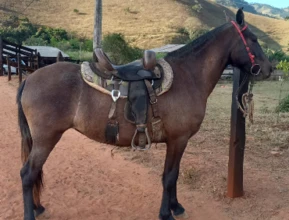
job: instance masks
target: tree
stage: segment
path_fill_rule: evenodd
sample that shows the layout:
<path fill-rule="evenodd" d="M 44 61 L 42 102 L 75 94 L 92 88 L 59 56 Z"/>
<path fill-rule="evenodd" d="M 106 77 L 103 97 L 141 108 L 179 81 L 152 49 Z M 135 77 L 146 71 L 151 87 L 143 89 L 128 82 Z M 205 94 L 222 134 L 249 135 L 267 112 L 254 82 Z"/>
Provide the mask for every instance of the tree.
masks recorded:
<path fill-rule="evenodd" d="M 95 9 L 95 17 L 94 30 L 93 45 L 93 49 L 101 47 L 102 29 L 102 0 L 96 0 Z"/>

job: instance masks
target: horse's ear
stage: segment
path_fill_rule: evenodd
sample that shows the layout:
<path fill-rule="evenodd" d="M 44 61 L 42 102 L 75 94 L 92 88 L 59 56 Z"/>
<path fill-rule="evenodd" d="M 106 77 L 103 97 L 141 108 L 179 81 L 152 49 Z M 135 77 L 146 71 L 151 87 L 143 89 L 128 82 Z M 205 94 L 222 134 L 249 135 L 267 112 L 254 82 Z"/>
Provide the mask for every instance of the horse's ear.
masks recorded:
<path fill-rule="evenodd" d="M 244 18 L 243 7 L 241 8 L 237 11 L 236 18 L 237 23 L 241 26 L 243 26 L 245 23 Z"/>

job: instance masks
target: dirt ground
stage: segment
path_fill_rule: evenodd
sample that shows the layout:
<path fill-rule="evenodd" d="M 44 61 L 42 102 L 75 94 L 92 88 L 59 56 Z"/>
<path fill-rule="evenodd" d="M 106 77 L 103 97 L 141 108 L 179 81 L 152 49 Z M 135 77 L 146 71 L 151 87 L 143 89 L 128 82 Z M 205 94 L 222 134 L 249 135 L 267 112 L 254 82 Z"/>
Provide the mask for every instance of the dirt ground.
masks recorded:
<path fill-rule="evenodd" d="M 256 121 L 257 125 L 248 128 L 247 145 L 244 172 L 245 197 L 235 199 L 225 198 L 227 175 L 229 129 L 229 114 L 230 108 L 228 104 L 225 111 L 214 105 L 214 101 L 220 104 L 222 100 L 213 101 L 218 97 L 225 99 L 230 98 L 231 87 L 226 88 L 219 85 L 209 102 L 209 109 L 201 131 L 190 141 L 182 162 L 179 182 L 178 193 L 179 200 L 187 210 L 190 219 L 203 220 L 262 220 L 266 219 L 279 220 L 289 220 L 289 184 L 288 166 L 289 162 L 288 139 L 280 141 L 273 146 L 269 134 L 264 136 L 262 132 L 268 132 L 274 136 L 276 127 L 270 127 L 265 119 L 271 116 L 257 114 Z M 144 153 L 133 152 L 128 148 L 114 150 L 114 158 L 111 157 L 112 146 L 97 143 L 89 139 L 73 130 L 68 130 L 50 156 L 44 167 L 44 175 L 45 187 L 42 198 L 42 203 L 47 209 L 46 214 L 38 219 L 65 220 L 77 220 L 81 219 L 90 220 L 157 220 L 161 197 L 161 176 L 165 152 L 165 145 L 154 146 L 150 151 Z M 17 125 L 16 93 L 17 83 L 15 78 L 9 84 L 6 77 L 0 77 L 0 220 L 19 220 L 23 218 L 21 183 L 19 172 L 21 167 L 20 154 L 20 136 Z M 279 129 L 288 135 L 289 130 L 287 126 L 284 131 L 284 125 L 288 125 L 287 118 Z M 272 154 L 272 149 L 277 152 Z"/>

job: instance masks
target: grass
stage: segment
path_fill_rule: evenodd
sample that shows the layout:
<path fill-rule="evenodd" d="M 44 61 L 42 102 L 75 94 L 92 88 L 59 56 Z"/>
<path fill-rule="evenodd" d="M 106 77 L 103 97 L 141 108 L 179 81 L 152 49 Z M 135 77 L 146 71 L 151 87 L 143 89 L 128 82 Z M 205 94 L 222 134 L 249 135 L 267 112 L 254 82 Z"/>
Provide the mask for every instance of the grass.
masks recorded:
<path fill-rule="evenodd" d="M 111 33 L 123 33 L 127 39 L 131 41 L 134 46 L 147 49 L 162 46 L 170 42 L 175 37 L 179 35 L 178 28 L 186 28 L 190 30 L 217 27 L 225 22 L 223 10 L 226 10 L 228 15 L 234 17 L 235 9 L 228 9 L 209 1 L 201 0 L 198 1 L 202 8 L 200 12 L 195 15 L 191 12 L 191 8 L 195 3 L 195 1 L 175 1 L 169 0 L 159 1 L 157 5 L 154 0 L 136 0 L 132 3 L 129 1 L 110 0 L 112 1 L 103 1 L 103 30 L 104 34 Z M 47 2 L 41 1 L 34 2 L 24 13 L 33 22 L 47 26 L 64 28 L 69 31 L 75 32 L 84 37 L 92 38 L 93 34 L 94 18 L 94 5 L 95 1 L 91 0 L 84 1 L 76 0 L 64 0 L 62 1 L 52 0 Z M 289 22 L 246 13 L 246 19 L 249 24 L 258 35 L 261 41 L 273 48 L 278 48 L 280 44 L 284 50 L 287 46 L 289 41 Z M 26 5 L 16 4 L 14 10 L 21 10 Z M 74 9 L 84 13 L 81 17 L 74 10 Z M 138 13 L 129 13 L 126 11 L 134 12 Z"/>
<path fill-rule="evenodd" d="M 218 179 L 216 184 L 211 192 L 218 197 L 222 197 L 227 175 L 227 171 L 224 167 L 228 161 L 228 149 L 230 137 L 230 121 L 231 113 L 232 83 L 219 83 L 208 100 L 206 115 L 199 132 L 194 136 L 190 140 L 183 158 L 180 174 L 180 178 L 179 182 L 186 184 L 195 189 L 203 189 L 210 188 L 209 184 L 212 178 Z M 282 113 L 279 117 L 275 110 L 279 100 L 281 82 L 277 81 L 265 81 L 263 82 L 257 82 L 253 89 L 255 109 L 254 114 L 254 124 L 251 125 L 247 119 L 246 133 L 247 133 L 245 166 L 250 163 L 250 168 L 259 170 L 277 170 L 280 175 L 286 170 L 289 162 L 289 113 Z M 165 144 L 158 144 L 157 147 L 152 146 L 152 150 L 145 153 L 131 151 L 129 147 L 125 152 L 122 148 L 118 151 L 127 159 L 143 165 L 150 168 L 155 173 L 161 175 L 163 170 L 163 166 L 166 149 Z M 289 81 L 285 81 L 283 87 L 281 98 L 289 94 Z M 271 151 L 277 151 L 282 156 L 272 159 Z M 215 173 L 207 175 L 208 172 Z M 271 158 L 269 162 L 267 158 Z"/>
<path fill-rule="evenodd" d="M 70 57 L 71 58 L 77 60 L 93 61 L 92 60 L 92 52 L 82 51 L 65 51 Z"/>
<path fill-rule="evenodd" d="M 254 160 L 254 166 L 259 167 L 281 167 L 286 168 L 285 164 L 289 163 L 289 113 L 284 113 L 280 114 L 278 122 L 278 115 L 275 110 L 279 102 L 280 86 L 282 82 L 276 81 L 265 81 L 263 82 L 258 82 L 253 89 L 255 109 L 254 114 L 254 125 L 250 125 L 247 119 L 247 124 L 246 161 Z M 183 166 L 181 172 L 181 182 L 190 184 L 195 188 L 197 187 L 195 182 L 201 182 L 199 174 L 207 171 L 202 171 L 204 164 L 199 164 L 198 168 L 191 168 L 192 164 L 198 163 L 198 159 L 191 159 L 197 156 L 204 155 L 212 160 L 216 160 L 215 156 L 217 152 L 223 156 L 228 155 L 228 150 L 230 135 L 230 128 L 232 83 L 226 84 L 217 84 L 216 88 L 208 100 L 206 115 L 200 130 L 189 142 L 184 159 L 189 161 L 190 166 Z M 162 157 L 160 158 L 154 155 L 150 158 L 153 162 L 142 164 L 150 166 L 151 163 L 158 163 L 158 171 L 161 175 L 163 161 L 160 159 L 164 157 L 165 146 L 161 146 L 158 150 Z M 261 158 L 270 156 L 270 152 L 277 149 L 284 156 L 277 161 L 265 163 Z M 289 81 L 284 82 L 281 98 L 289 94 Z M 215 163 L 227 164 L 227 159 L 226 157 Z M 225 178 L 226 173 L 220 176 L 221 180 Z"/>

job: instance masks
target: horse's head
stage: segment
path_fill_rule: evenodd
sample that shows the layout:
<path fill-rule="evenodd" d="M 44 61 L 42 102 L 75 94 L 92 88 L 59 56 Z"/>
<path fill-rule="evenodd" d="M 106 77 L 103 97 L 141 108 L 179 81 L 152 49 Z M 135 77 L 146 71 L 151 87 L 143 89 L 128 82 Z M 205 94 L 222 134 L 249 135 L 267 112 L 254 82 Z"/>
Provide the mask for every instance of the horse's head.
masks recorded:
<path fill-rule="evenodd" d="M 231 64 L 237 67 L 243 71 L 252 75 L 254 75 L 259 79 L 265 79 L 270 77 L 272 70 L 272 66 L 268 59 L 264 53 L 259 43 L 258 44 L 257 36 L 253 34 L 245 23 L 243 10 L 239 9 L 236 15 L 236 21 L 231 21 L 233 27 L 236 34 L 235 41 L 231 54 Z"/>

